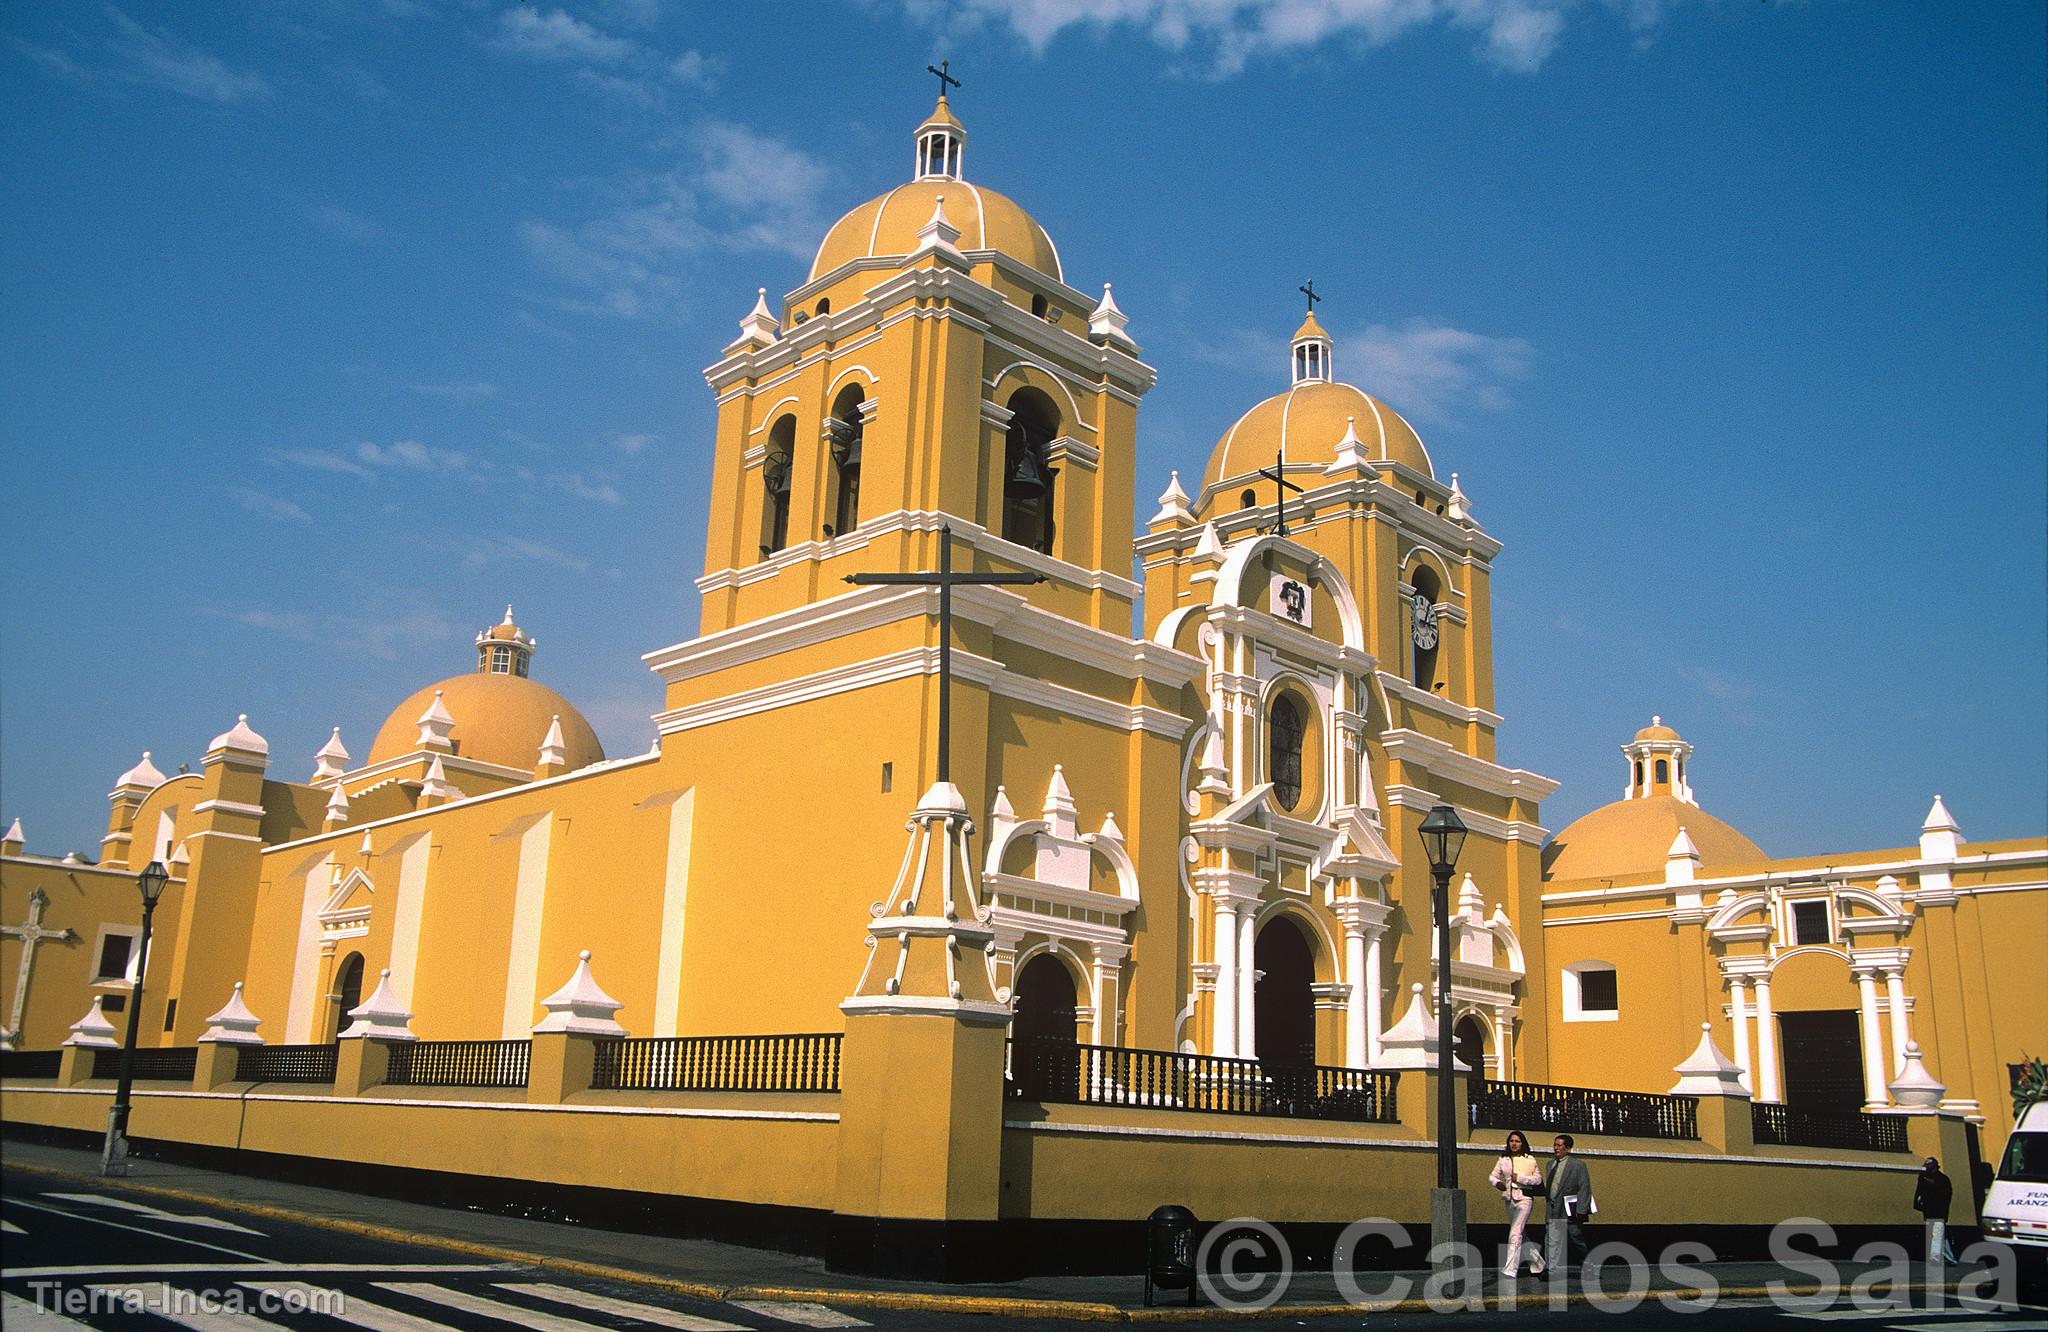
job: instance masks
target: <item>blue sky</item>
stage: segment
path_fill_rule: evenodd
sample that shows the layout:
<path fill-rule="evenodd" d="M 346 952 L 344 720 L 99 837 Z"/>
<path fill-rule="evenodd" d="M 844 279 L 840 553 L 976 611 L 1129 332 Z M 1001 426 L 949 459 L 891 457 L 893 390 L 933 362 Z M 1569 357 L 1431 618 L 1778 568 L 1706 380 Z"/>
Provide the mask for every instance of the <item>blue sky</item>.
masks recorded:
<path fill-rule="evenodd" d="M 13 205 L 0 215 L 6 602 L 0 637 L 0 818 L 23 818 L 32 851 L 96 853 L 108 788 L 144 747 L 171 772 L 244 711 L 273 744 L 274 772 L 298 781 L 333 724 L 361 758 L 381 717 L 412 688 L 473 664 L 470 638 L 511 600 L 540 643 L 534 672 L 585 708 L 613 754 L 644 749 L 659 693 L 638 654 L 694 632 L 713 413 L 701 376 L 760 287 L 793 287 L 830 220 L 904 178 L 940 55 L 961 75 L 969 176 L 1023 202 L 1053 233 L 1075 286 L 1111 282 L 1161 380 L 1140 413 L 1139 502 L 1192 472 L 1238 413 L 1282 384 L 1301 280 L 1315 277 L 1343 375 L 1403 409 L 1506 547 L 1494 577 L 1503 759 L 1565 781 L 1544 815 L 1551 828 L 1620 794 L 1619 744 L 1657 712 L 1694 742 L 1702 802 L 1779 855 L 1907 844 L 1937 790 L 1973 838 L 2039 834 L 2048 823 L 2048 319 L 2048 76 L 2041 5 L 1717 0 L 814 0 L 801 6 L 306 0 L 289 6 L 44 4 L 0 7 L 0 139 Z"/>

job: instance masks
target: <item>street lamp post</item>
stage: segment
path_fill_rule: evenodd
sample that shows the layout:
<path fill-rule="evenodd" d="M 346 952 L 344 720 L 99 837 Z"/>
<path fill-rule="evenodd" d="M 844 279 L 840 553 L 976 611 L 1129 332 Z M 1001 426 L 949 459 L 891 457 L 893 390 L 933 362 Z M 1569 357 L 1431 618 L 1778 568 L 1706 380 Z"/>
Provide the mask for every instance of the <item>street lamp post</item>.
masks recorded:
<path fill-rule="evenodd" d="M 101 1165 L 102 1175 L 114 1176 L 127 1174 L 127 1131 L 144 980 L 154 911 L 169 881 L 169 875 L 162 861 L 153 861 L 136 877 L 143 904 L 141 932 L 135 970 L 135 980 L 130 993 L 127 1029 L 115 1099 L 110 1109 Z"/>
<path fill-rule="evenodd" d="M 1436 1186 L 1431 1192 L 1431 1244 L 1442 1266 L 1455 1265 L 1466 1236 L 1466 1197 L 1458 1185 L 1456 1157 L 1458 1134 L 1454 1090 L 1453 1012 L 1451 998 L 1451 945 L 1449 885 L 1467 830 L 1452 806 L 1440 803 L 1431 809 L 1418 827 L 1432 870 L 1437 963 L 1436 1011 L 1438 1035 L 1437 1066 Z"/>

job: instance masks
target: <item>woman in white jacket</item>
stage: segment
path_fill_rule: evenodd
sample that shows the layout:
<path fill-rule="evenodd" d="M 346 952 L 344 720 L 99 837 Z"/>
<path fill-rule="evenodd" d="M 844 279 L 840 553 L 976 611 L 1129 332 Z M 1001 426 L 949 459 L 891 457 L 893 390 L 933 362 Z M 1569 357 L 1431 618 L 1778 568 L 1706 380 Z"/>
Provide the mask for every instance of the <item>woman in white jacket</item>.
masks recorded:
<path fill-rule="evenodd" d="M 1501 1270 L 1503 1277 L 1512 1278 L 1518 1274 L 1524 1247 L 1532 1253 L 1531 1275 L 1541 1275 L 1546 1269 L 1540 1248 L 1532 1243 L 1525 1244 L 1524 1232 L 1533 1207 L 1533 1199 L 1542 1193 L 1543 1174 L 1540 1166 L 1529 1149 L 1525 1135 L 1519 1131 L 1510 1131 L 1502 1153 L 1489 1176 L 1489 1182 L 1503 1197 L 1510 1225 L 1505 1262 Z"/>

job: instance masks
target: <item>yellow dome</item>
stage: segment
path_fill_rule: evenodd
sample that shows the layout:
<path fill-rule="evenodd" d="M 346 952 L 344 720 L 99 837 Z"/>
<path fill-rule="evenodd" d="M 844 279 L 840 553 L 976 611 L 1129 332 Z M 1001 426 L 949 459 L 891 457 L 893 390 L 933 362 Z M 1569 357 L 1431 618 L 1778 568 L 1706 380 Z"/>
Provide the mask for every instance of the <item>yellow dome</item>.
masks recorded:
<path fill-rule="evenodd" d="M 367 760 L 372 765 L 417 751 L 421 716 L 432 705 L 436 690 L 442 693 L 442 704 L 454 720 L 450 735 L 458 756 L 529 771 L 536 766 L 540 747 L 554 718 L 560 717 L 567 768 L 572 771 L 604 759 L 602 747 L 589 723 L 571 703 L 553 690 L 528 678 L 510 674 L 475 673 L 451 677 L 416 692 L 395 708 L 377 732 Z"/>
<path fill-rule="evenodd" d="M 1661 718 L 1653 718 L 1652 725 L 1640 729 L 1634 736 L 1634 742 L 1682 742 L 1680 735 L 1673 729 L 1661 723 Z"/>
<path fill-rule="evenodd" d="M 917 248 L 917 233 L 926 225 L 942 195 L 946 217 L 961 233 L 956 245 L 965 252 L 996 250 L 1056 280 L 1063 280 L 1058 251 L 1044 229 L 1013 201 L 998 192 L 957 179 L 927 179 L 906 183 L 852 210 L 830 228 L 817 253 L 809 276 L 812 281 L 855 259 L 906 256 Z"/>
<path fill-rule="evenodd" d="M 1292 341 L 1298 342 L 1304 339 L 1310 338 L 1328 340 L 1328 335 L 1319 324 L 1311 309 L 1300 326 L 1293 335 Z"/>
<path fill-rule="evenodd" d="M 1662 872 L 1672 844 L 1682 826 L 1699 852 L 1702 866 L 1714 870 L 1767 859 L 1766 853 L 1737 829 L 1697 807 L 1666 794 L 1616 801 L 1584 815 L 1555 836 L 1541 854 L 1544 877 L 1553 881 L 1619 877 Z"/>
<path fill-rule="evenodd" d="M 1350 384 L 1312 379 L 1265 400 L 1246 412 L 1218 442 L 1205 471 L 1203 504 L 1207 503 L 1210 488 L 1270 466 L 1283 444 L 1288 465 L 1326 466 L 1334 460 L 1349 423 L 1356 431 L 1367 457 L 1395 461 L 1433 478 L 1433 466 L 1419 435 L 1397 411 Z"/>

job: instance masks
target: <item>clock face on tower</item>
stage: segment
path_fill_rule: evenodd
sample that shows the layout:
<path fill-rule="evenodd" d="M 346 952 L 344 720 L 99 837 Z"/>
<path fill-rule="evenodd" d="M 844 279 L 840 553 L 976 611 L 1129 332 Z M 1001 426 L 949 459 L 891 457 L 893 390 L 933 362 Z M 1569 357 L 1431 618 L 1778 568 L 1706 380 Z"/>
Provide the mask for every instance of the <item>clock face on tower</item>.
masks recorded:
<path fill-rule="evenodd" d="M 1438 640 L 1438 629 L 1436 621 L 1436 607 L 1425 593 L 1418 591 L 1413 593 L 1411 598 L 1413 643 L 1417 648 L 1427 650 L 1435 647 Z"/>

